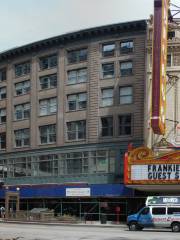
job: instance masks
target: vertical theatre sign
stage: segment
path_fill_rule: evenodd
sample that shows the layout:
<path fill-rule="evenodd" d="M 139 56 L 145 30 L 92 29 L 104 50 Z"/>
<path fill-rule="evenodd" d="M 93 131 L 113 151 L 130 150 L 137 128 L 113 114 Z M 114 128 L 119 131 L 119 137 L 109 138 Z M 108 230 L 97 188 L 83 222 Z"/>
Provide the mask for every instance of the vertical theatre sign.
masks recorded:
<path fill-rule="evenodd" d="M 168 20 L 168 16 L 169 0 L 154 0 L 154 16 L 153 37 L 152 60 L 152 109 L 151 124 L 154 134 L 165 135 L 165 123 L 166 101 L 166 72 L 167 50 L 167 42 Z"/>

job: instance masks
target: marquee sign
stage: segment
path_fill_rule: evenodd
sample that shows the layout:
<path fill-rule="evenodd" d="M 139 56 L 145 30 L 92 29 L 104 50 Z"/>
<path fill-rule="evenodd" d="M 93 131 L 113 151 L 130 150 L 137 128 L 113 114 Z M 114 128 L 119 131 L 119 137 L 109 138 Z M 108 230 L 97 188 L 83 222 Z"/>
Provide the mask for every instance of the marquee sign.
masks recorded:
<path fill-rule="evenodd" d="M 175 151 L 165 154 L 158 156 L 154 156 L 152 151 L 149 149 L 144 147 L 140 147 L 133 150 L 130 150 L 129 152 L 125 154 L 124 171 L 124 181 L 126 185 L 134 185 L 132 184 L 139 185 L 144 184 L 148 185 L 157 184 L 173 184 L 180 183 L 180 149 L 179 151 Z"/>
<path fill-rule="evenodd" d="M 166 72 L 167 50 L 167 43 L 168 21 L 168 16 L 169 0 L 154 0 L 154 16 L 153 37 L 152 60 L 152 109 L 151 124 L 154 134 L 165 135 L 165 124 L 166 102 Z"/>

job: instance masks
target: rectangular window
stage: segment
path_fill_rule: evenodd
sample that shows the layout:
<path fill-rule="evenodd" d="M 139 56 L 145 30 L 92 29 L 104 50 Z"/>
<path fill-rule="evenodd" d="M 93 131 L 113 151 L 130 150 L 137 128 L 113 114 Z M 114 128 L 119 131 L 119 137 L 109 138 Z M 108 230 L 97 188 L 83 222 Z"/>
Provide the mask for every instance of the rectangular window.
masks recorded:
<path fill-rule="evenodd" d="M 25 81 L 21 82 L 15 84 L 16 97 L 17 96 L 27 94 L 30 92 L 30 80 Z"/>
<path fill-rule="evenodd" d="M 102 67 L 102 76 L 104 79 L 107 78 L 113 78 L 114 76 L 114 63 L 106 63 L 108 64 L 103 64 Z"/>
<path fill-rule="evenodd" d="M 108 158 L 108 151 L 102 150 L 97 150 L 99 151 L 95 151 L 91 153 L 92 157 L 92 163 L 94 171 L 95 172 L 108 172 L 109 159 Z"/>
<path fill-rule="evenodd" d="M 0 147 L 1 151 L 2 149 L 6 149 L 6 133 L 0 133 Z"/>
<path fill-rule="evenodd" d="M 132 116 L 130 115 L 122 115 L 120 116 L 119 117 L 119 133 L 120 137 L 122 135 L 131 135 L 132 133 Z"/>
<path fill-rule="evenodd" d="M 87 94 L 85 93 L 78 93 L 80 94 L 75 94 L 69 95 L 67 96 L 68 106 L 68 110 L 71 111 L 81 110 L 86 109 L 87 105 Z"/>
<path fill-rule="evenodd" d="M 102 137 L 113 136 L 113 117 L 102 117 L 101 120 L 101 129 L 102 127 L 101 133 Z"/>
<path fill-rule="evenodd" d="M 14 131 L 15 137 L 15 146 L 18 147 L 25 147 L 30 145 L 30 130 L 28 129 L 19 129 L 21 130 L 16 130 Z"/>
<path fill-rule="evenodd" d="M 102 102 L 101 100 L 102 104 L 102 107 L 111 106 L 113 105 L 113 88 L 108 88 L 110 89 L 102 89 L 101 92 L 102 90 L 101 96 L 102 94 Z"/>
<path fill-rule="evenodd" d="M 131 86 L 127 86 L 125 87 L 120 87 L 119 92 L 120 98 L 119 100 L 120 104 L 131 104 L 133 100 L 133 93 L 132 88 Z"/>
<path fill-rule="evenodd" d="M 70 51 L 68 51 L 67 55 L 68 59 L 68 63 L 73 64 L 71 63 L 76 63 L 86 61 L 87 59 L 87 49 L 85 48 L 83 49 L 76 50 Z"/>
<path fill-rule="evenodd" d="M 39 103 L 39 110 L 40 116 L 50 115 L 56 113 L 57 111 L 57 98 L 48 98 L 50 99 L 40 100 Z"/>
<path fill-rule="evenodd" d="M 14 107 L 15 115 L 15 120 L 19 120 L 28 119 L 30 118 L 30 103 L 26 103 L 24 104 L 17 105 Z"/>
<path fill-rule="evenodd" d="M 88 167 L 89 169 L 88 162 L 88 153 L 86 152 L 70 152 L 72 153 L 67 153 L 65 158 L 66 168 L 66 173 L 69 174 L 75 174 L 88 173 Z"/>
<path fill-rule="evenodd" d="M 111 57 L 115 55 L 115 44 L 113 43 L 106 43 L 108 44 L 103 44 L 102 49 L 102 56 L 105 57 Z"/>
<path fill-rule="evenodd" d="M 0 87 L 0 100 L 6 99 L 6 87 L 2 87 L 1 89 Z"/>
<path fill-rule="evenodd" d="M 85 68 L 81 69 L 80 69 L 68 71 L 68 84 L 74 84 L 87 82 L 87 69 Z"/>
<path fill-rule="evenodd" d="M 179 216 L 180 212 L 180 207 L 168 207 L 167 214 L 178 214 Z"/>
<path fill-rule="evenodd" d="M 50 125 L 41 126 L 39 127 L 40 137 L 40 143 L 43 144 L 48 144 L 55 143 L 56 141 L 56 125 L 54 124 Z"/>
<path fill-rule="evenodd" d="M 6 69 L 4 68 L 2 69 L 0 69 L 0 82 L 2 82 L 6 80 Z"/>
<path fill-rule="evenodd" d="M 133 66 L 132 61 L 127 61 L 125 62 L 120 62 L 120 75 L 123 76 L 128 76 L 132 75 L 133 71 L 132 73 L 132 68 Z"/>
<path fill-rule="evenodd" d="M 58 165 L 55 164 L 58 163 L 58 156 L 55 154 L 50 154 L 52 155 L 48 154 L 50 155 L 42 155 L 38 157 L 38 171 L 39 169 L 38 175 L 41 176 L 57 176 L 58 174 Z"/>
<path fill-rule="evenodd" d="M 67 122 L 67 139 L 70 140 L 81 140 L 86 138 L 86 121 L 84 120 L 79 121 Z"/>
<path fill-rule="evenodd" d="M 0 109 L 0 124 L 6 123 L 6 110 L 7 109 L 4 108 Z"/>
<path fill-rule="evenodd" d="M 120 52 L 121 54 L 125 54 L 133 52 L 133 44 L 134 46 L 133 41 L 124 41 L 120 43 Z"/>
<path fill-rule="evenodd" d="M 57 74 L 52 74 L 54 75 L 49 75 L 41 77 L 40 78 L 40 88 L 41 90 L 53 88 L 56 88 L 57 84 Z"/>
<path fill-rule="evenodd" d="M 49 56 L 40 58 L 39 64 L 40 66 L 40 70 L 42 70 L 54 68 L 57 66 L 57 55 L 51 55 L 53 56 Z"/>
<path fill-rule="evenodd" d="M 155 215 L 165 215 L 166 213 L 166 208 L 164 207 L 160 207 L 156 208 L 152 208 L 152 214 Z"/>
<path fill-rule="evenodd" d="M 18 77 L 26 75 L 30 73 L 30 62 L 26 62 L 24 63 L 15 65 L 15 76 Z"/>
<path fill-rule="evenodd" d="M 172 65 L 172 56 L 173 55 L 169 54 L 167 56 L 167 67 L 171 67 Z"/>

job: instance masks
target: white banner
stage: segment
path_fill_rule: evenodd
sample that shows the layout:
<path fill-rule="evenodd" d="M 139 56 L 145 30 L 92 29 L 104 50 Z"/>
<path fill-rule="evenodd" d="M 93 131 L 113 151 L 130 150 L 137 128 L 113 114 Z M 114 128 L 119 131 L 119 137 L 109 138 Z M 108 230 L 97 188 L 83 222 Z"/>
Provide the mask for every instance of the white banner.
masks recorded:
<path fill-rule="evenodd" d="M 90 188 L 66 188 L 66 195 L 67 197 L 70 196 L 68 197 L 73 196 L 77 197 L 84 196 L 89 196 L 91 195 L 90 190 Z"/>
<path fill-rule="evenodd" d="M 131 180 L 171 180 L 179 180 L 180 178 L 180 164 L 148 164 L 144 165 L 132 165 L 131 168 Z"/>

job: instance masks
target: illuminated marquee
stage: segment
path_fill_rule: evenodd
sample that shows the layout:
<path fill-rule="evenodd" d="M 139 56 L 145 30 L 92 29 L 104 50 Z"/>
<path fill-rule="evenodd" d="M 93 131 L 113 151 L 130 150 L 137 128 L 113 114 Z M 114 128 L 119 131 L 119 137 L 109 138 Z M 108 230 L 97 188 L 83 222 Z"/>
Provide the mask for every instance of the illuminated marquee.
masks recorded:
<path fill-rule="evenodd" d="M 158 157 L 153 155 L 152 151 L 150 149 L 141 147 L 130 151 L 125 155 L 124 170 L 124 181 L 126 185 L 134 185 L 132 184 L 139 185 L 144 184 L 148 185 L 157 184 L 171 184 L 180 183 L 180 151 L 175 151 L 159 156 Z"/>
<path fill-rule="evenodd" d="M 168 16 L 169 0 L 154 0 L 154 16 L 153 37 L 152 60 L 152 109 L 151 124 L 154 134 L 165 135 L 165 125 L 166 103 L 166 72 L 167 50 L 167 42 L 168 20 Z"/>

